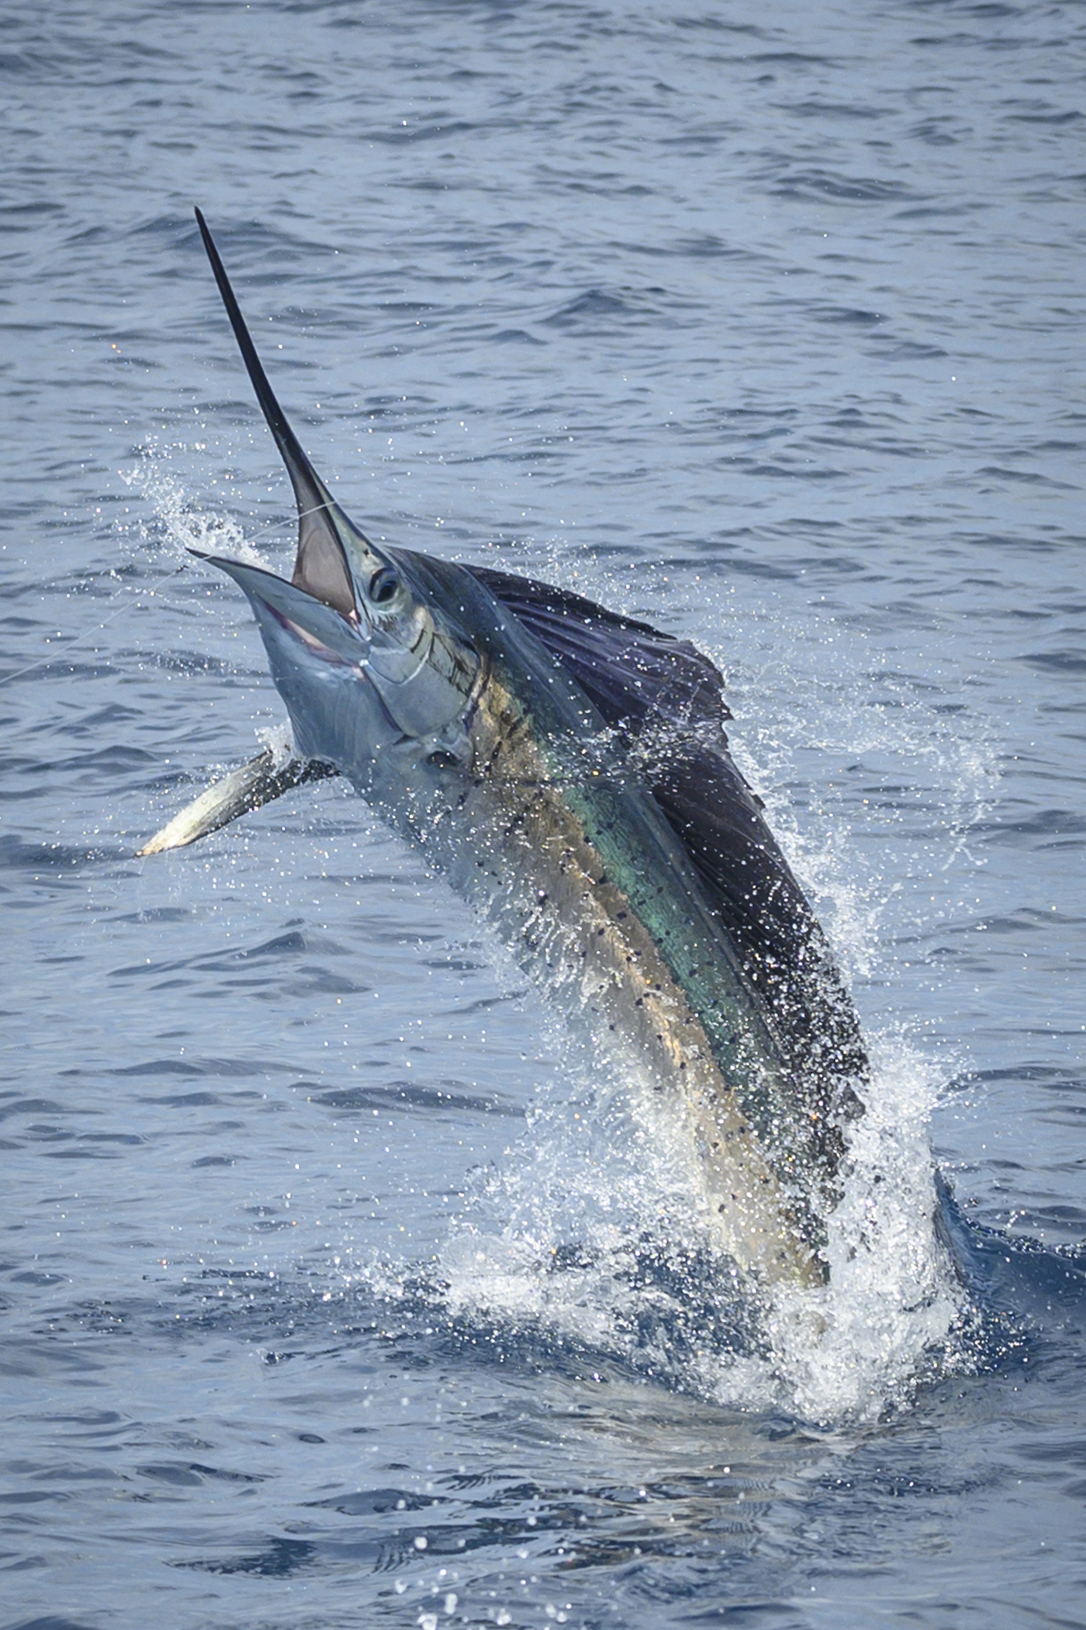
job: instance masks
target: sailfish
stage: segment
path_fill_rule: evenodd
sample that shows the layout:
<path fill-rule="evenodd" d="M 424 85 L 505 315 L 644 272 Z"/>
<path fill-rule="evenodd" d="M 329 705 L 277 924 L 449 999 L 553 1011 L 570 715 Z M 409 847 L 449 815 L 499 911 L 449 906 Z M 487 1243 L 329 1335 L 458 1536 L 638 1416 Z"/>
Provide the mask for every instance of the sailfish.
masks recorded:
<path fill-rule="evenodd" d="M 753 1286 L 816 1286 L 828 1280 L 826 1221 L 841 1194 L 850 1122 L 860 1115 L 867 1065 L 858 1021 L 825 938 L 728 747 L 722 677 L 712 661 L 689 642 L 545 582 L 370 541 L 317 474 L 274 395 L 207 224 L 196 210 L 202 239 L 252 386 L 292 483 L 298 511 L 298 547 L 290 581 L 246 561 L 201 553 L 241 588 L 252 608 L 293 733 L 293 755 L 280 768 L 268 750 L 206 791 L 139 852 L 182 846 L 309 779 L 338 773 L 476 910 L 554 1007 L 682 1130 L 709 1242 Z"/>

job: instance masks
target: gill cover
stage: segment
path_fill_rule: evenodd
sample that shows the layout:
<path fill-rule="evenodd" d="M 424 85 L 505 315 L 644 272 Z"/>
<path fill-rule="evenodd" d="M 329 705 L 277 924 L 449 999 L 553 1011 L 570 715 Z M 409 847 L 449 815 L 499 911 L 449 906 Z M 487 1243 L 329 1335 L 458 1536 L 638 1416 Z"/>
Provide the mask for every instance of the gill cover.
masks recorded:
<path fill-rule="evenodd" d="M 408 736 L 425 737 L 440 732 L 463 711 L 479 670 L 479 656 L 447 627 L 440 625 L 400 560 L 374 546 L 344 512 L 312 466 L 273 393 L 202 211 L 195 209 L 203 243 L 255 393 L 290 477 L 298 509 L 299 537 L 291 583 L 254 567 L 221 557 L 202 556 L 231 575 L 250 599 L 266 643 L 270 634 L 262 606 L 307 649 L 310 656 L 350 669 L 373 685 L 393 722 Z"/>

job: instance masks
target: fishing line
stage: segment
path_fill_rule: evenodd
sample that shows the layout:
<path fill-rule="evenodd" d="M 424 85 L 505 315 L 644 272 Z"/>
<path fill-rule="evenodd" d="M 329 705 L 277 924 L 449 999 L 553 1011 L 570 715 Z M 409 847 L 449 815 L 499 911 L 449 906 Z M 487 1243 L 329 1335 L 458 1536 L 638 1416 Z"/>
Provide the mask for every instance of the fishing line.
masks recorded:
<path fill-rule="evenodd" d="M 137 603 L 133 608 L 126 602 L 93 629 L 73 639 L 65 649 L 65 654 L 81 647 L 94 634 L 100 633 L 128 609 L 145 609 Z M 48 668 L 56 659 L 52 657 L 35 663 L 0 678 L 0 687 L 38 671 Z M 249 545 L 266 533 L 287 524 L 293 518 L 288 515 L 265 525 L 250 536 L 244 538 L 245 545 Z M 332 504 L 325 502 L 298 512 L 299 522 L 317 513 L 330 510 Z M 191 566 L 191 560 L 181 561 L 174 571 L 165 575 L 160 581 L 171 581 Z M 153 589 L 148 592 L 153 595 Z"/>
<path fill-rule="evenodd" d="M 89 638 L 105 629 L 127 610 L 134 609 L 145 609 L 137 603 L 134 607 L 126 602 L 98 625 L 73 639 L 65 649 L 64 655 L 84 645 Z M 50 657 L 7 675 L 0 677 L 0 686 L 50 666 L 56 661 L 56 657 Z M 191 562 L 183 561 L 170 573 L 164 575 L 160 582 L 171 581 L 190 566 Z M 155 591 L 151 589 L 148 594 L 153 595 Z"/>
<path fill-rule="evenodd" d="M 288 524 L 294 518 L 293 514 L 289 514 L 263 526 L 249 536 L 245 538 L 245 543 L 252 543 L 269 531 Z M 330 509 L 330 504 L 325 502 L 308 509 L 298 511 L 297 518 L 299 522 L 304 519 L 321 511 Z"/>

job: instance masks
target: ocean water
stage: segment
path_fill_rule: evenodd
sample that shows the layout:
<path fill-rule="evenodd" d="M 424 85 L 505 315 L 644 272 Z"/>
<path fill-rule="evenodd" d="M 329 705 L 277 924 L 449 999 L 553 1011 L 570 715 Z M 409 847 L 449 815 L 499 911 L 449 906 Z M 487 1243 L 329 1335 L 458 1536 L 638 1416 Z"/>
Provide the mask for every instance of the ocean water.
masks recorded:
<path fill-rule="evenodd" d="M 449 0 L 162 0 L 9 4 L 0 19 L 4 135 L 2 358 L 3 1073 L 0 1082 L 0 1626 L 7 1630 L 535 1627 L 981 1630 L 1086 1624 L 1086 1188 L 1083 442 L 1084 16 L 1072 3 L 587 4 Z M 337 781 L 302 790 L 184 853 L 134 860 L 147 835 L 283 718 L 243 597 L 184 552 L 186 542 L 292 558 L 291 494 L 246 382 L 195 231 L 192 204 L 205 209 L 282 400 L 319 469 L 372 537 L 552 579 L 699 642 L 725 671 L 735 747 L 832 939 L 863 1018 L 876 1074 L 834 1240 L 834 1285 L 751 1315 L 700 1243 L 667 1129 L 638 1116 L 630 1082 L 602 1079 L 446 888 Z"/>

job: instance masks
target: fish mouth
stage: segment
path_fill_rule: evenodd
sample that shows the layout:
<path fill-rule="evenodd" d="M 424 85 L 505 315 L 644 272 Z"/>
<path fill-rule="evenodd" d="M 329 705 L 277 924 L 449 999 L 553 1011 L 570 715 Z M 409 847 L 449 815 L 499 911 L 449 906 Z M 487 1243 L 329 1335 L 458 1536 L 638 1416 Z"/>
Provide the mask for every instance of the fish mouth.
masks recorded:
<path fill-rule="evenodd" d="M 269 607 L 271 614 L 281 627 L 301 641 L 310 653 L 333 665 L 345 665 L 345 660 L 313 634 L 307 631 L 304 627 L 273 608 Z"/>
<path fill-rule="evenodd" d="M 259 620 L 265 616 L 294 639 L 308 654 L 332 665 L 348 667 L 360 675 L 371 651 L 371 633 L 354 608 L 346 614 L 296 581 L 290 582 L 263 568 L 238 559 L 190 549 L 190 553 L 223 571 L 234 580 L 247 596 Z"/>
<path fill-rule="evenodd" d="M 321 510 L 299 511 L 300 536 L 291 580 L 294 586 L 328 605 L 349 621 L 359 621 L 358 599 L 345 549 L 337 533 L 332 515 L 322 506 Z"/>

